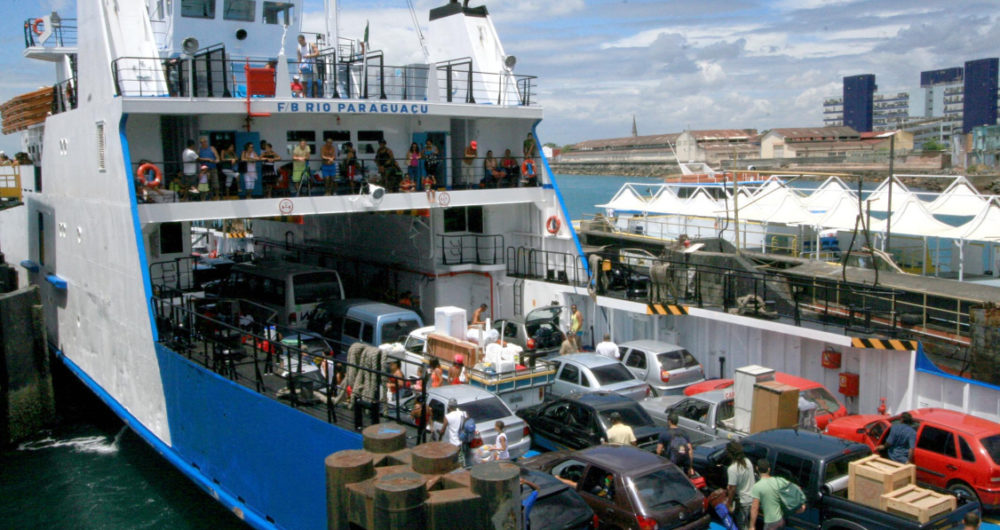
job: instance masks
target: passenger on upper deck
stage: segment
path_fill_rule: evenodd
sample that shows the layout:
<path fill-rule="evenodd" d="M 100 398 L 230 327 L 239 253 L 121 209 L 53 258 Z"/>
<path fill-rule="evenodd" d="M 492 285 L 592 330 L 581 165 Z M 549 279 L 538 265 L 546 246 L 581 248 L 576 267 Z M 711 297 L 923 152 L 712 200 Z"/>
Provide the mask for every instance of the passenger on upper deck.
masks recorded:
<path fill-rule="evenodd" d="M 399 191 L 404 192 L 412 192 L 416 190 L 416 183 L 409 174 L 404 174 L 403 178 L 399 186 Z"/>
<path fill-rule="evenodd" d="M 13 165 L 14 161 L 7 156 L 3 151 L 0 151 L 0 165 Z"/>
<path fill-rule="evenodd" d="M 332 137 L 327 137 L 320 153 L 322 160 L 321 171 L 324 181 L 325 194 L 330 195 L 333 190 L 334 184 L 338 174 L 337 165 L 338 152 Z"/>
<path fill-rule="evenodd" d="M 266 196 L 268 198 L 272 197 L 273 189 L 277 181 L 277 173 L 275 167 L 275 162 L 281 159 L 279 155 L 274 151 L 272 145 L 262 140 L 260 144 L 261 148 L 260 158 L 262 162 L 261 166 L 262 182 Z"/>
<path fill-rule="evenodd" d="M 301 82 L 301 76 L 297 74 L 293 76 L 293 79 L 290 85 L 291 92 L 293 97 L 301 98 L 304 94 L 304 88 Z"/>
<path fill-rule="evenodd" d="M 250 198 L 254 191 L 256 185 L 257 175 L 257 163 L 259 159 L 252 142 L 247 142 L 241 155 L 240 169 L 243 176 L 243 188 L 245 191 L 245 197 Z"/>
<path fill-rule="evenodd" d="M 220 194 L 217 164 L 220 159 L 218 153 L 214 147 L 210 145 L 207 137 L 203 136 L 199 138 L 200 146 L 198 153 L 198 162 L 209 169 L 208 174 L 208 181 L 210 194 L 208 198 L 213 200 L 217 200 Z M 203 195 L 202 200 L 206 199 Z"/>
<path fill-rule="evenodd" d="M 301 139 L 298 144 L 293 150 L 293 163 L 291 179 L 292 187 L 292 194 L 296 196 L 299 194 L 303 178 L 310 178 L 308 166 L 308 162 L 311 155 L 311 148 L 307 144 L 305 139 Z"/>
<path fill-rule="evenodd" d="M 412 142 L 407 155 L 407 172 L 410 178 L 415 182 L 419 179 L 419 166 L 422 156 L 419 145 L 415 142 Z"/>
<path fill-rule="evenodd" d="M 484 162 L 484 175 L 480 182 L 480 187 L 497 187 L 502 179 L 503 174 L 498 167 L 498 162 L 494 156 L 492 150 L 488 150 Z"/>
<path fill-rule="evenodd" d="M 475 182 L 475 161 L 478 155 L 477 150 L 477 142 L 473 140 L 469 142 L 469 145 L 465 148 L 463 160 L 462 161 L 463 185 L 470 186 Z"/>
<path fill-rule="evenodd" d="M 426 181 L 426 177 L 431 177 L 436 182 L 437 173 L 440 157 L 440 153 L 436 145 L 428 138 L 425 143 L 423 150 L 422 157 L 424 163 L 426 175 L 424 180 Z M 425 190 L 427 187 L 426 183 L 424 184 Z"/>
<path fill-rule="evenodd" d="M 536 144 L 533 135 L 529 132 L 526 138 L 523 143 L 523 156 L 528 157 L 532 157 L 536 156 Z"/>
<path fill-rule="evenodd" d="M 182 183 L 182 190 L 185 197 L 193 191 L 197 192 L 198 154 L 194 148 L 196 143 L 192 140 L 187 140 L 186 147 L 182 153 L 182 172 L 183 176 Z"/>
<path fill-rule="evenodd" d="M 314 81 L 315 59 L 318 55 L 318 51 L 315 43 L 307 43 L 304 35 L 300 34 L 298 40 L 297 54 L 299 63 L 298 71 L 302 78 L 304 85 L 304 97 L 314 97 Z"/>
<path fill-rule="evenodd" d="M 503 157 L 500 162 L 500 168 L 504 173 L 505 185 L 513 185 L 516 181 L 518 171 L 516 159 L 513 157 L 510 149 L 506 149 Z"/>
<path fill-rule="evenodd" d="M 225 185 L 222 195 L 228 196 L 233 195 L 232 188 L 235 181 L 238 185 L 237 165 L 238 158 L 236 154 L 234 144 L 228 143 L 225 149 L 220 154 L 219 170 L 225 177 Z"/>
<path fill-rule="evenodd" d="M 394 154 L 391 149 L 387 147 L 386 139 L 380 139 L 378 142 L 379 146 L 375 154 L 374 160 L 380 177 L 380 183 L 385 184 L 387 173 L 392 164 L 394 158 Z"/>

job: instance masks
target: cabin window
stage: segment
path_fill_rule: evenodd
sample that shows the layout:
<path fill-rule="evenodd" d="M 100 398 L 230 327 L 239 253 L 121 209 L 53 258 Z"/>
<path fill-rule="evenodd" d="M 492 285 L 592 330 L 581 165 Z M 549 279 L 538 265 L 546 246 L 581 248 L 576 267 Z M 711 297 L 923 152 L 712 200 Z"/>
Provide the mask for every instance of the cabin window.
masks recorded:
<path fill-rule="evenodd" d="M 253 22 L 255 18 L 255 12 L 256 0 L 224 0 L 223 17 L 227 20 L 231 20 Z"/>
<path fill-rule="evenodd" d="M 263 1 L 263 19 L 266 24 L 285 25 L 290 25 L 293 3 L 289 2 L 283 2 Z"/>
<path fill-rule="evenodd" d="M 374 155 L 378 148 L 378 141 L 385 139 L 383 131 L 377 130 L 360 130 L 358 133 L 358 144 L 356 151 L 359 156 L 363 154 Z"/>
<path fill-rule="evenodd" d="M 458 232 L 483 233 L 483 209 L 480 205 L 479 206 L 463 207 L 445 209 L 444 214 L 444 232 Z"/>
<path fill-rule="evenodd" d="M 183 234 L 181 222 L 168 222 L 160 225 L 160 254 L 175 254 L 183 252 Z"/>
<path fill-rule="evenodd" d="M 185 17 L 215 19 L 215 0 L 182 0 L 181 5 L 181 14 Z"/>
<path fill-rule="evenodd" d="M 332 130 L 326 130 L 322 132 L 322 137 L 324 141 L 329 138 L 329 139 L 333 139 L 335 145 L 337 145 L 339 150 L 341 144 L 345 142 L 349 142 L 351 138 L 350 135 L 350 131 L 342 130 L 338 131 Z"/>

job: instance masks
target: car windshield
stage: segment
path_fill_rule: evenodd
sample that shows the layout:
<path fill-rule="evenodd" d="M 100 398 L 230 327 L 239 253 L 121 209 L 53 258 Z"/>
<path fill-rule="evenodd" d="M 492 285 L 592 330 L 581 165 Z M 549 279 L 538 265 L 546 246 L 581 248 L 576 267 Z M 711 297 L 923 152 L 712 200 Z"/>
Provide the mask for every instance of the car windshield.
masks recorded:
<path fill-rule="evenodd" d="M 423 353 L 424 346 L 426 341 L 424 338 L 413 335 L 408 335 L 404 344 L 404 348 L 409 352 L 419 354 Z"/>
<path fill-rule="evenodd" d="M 475 422 L 480 423 L 511 416 L 512 414 L 505 404 L 499 399 L 494 397 L 487 398 L 461 404 L 459 408 L 467 413 Z"/>
<path fill-rule="evenodd" d="M 294 336 L 282 340 L 283 345 L 293 348 L 300 348 L 309 352 L 324 352 L 328 350 L 327 346 L 324 340 L 317 337 L 308 337 Z"/>
<path fill-rule="evenodd" d="M 603 423 L 607 426 L 611 425 L 610 417 L 612 413 L 619 413 L 626 424 L 632 427 L 638 427 L 652 425 L 653 421 L 643 408 L 636 403 L 619 407 L 600 410 L 600 415 Z"/>
<path fill-rule="evenodd" d="M 817 412 L 822 413 L 822 412 L 833 413 L 840 409 L 840 405 L 837 401 L 835 397 L 830 394 L 824 387 L 819 387 L 802 391 L 800 395 L 810 403 L 814 403 L 817 407 Z"/>
<path fill-rule="evenodd" d="M 590 369 L 591 373 L 595 376 L 601 386 L 609 385 L 626 381 L 633 380 L 634 376 L 621 363 L 613 363 L 595 367 Z"/>
<path fill-rule="evenodd" d="M 531 528 L 556 528 L 561 527 L 567 522 L 572 522 L 582 518 L 586 518 L 592 514 L 591 510 L 584 500 L 575 492 L 566 487 L 557 492 L 539 498 L 534 505 L 530 513 Z M 522 499 L 528 496 L 531 489 L 525 486 L 522 490 Z"/>
<path fill-rule="evenodd" d="M 982 445 L 984 446 L 995 464 L 1000 465 L 1000 435 L 995 435 L 986 437 L 980 440 Z"/>
<path fill-rule="evenodd" d="M 410 332 L 420 327 L 420 323 L 415 320 L 409 319 L 388 323 L 384 325 L 382 331 L 382 344 L 391 343 L 402 342 L 407 339 Z"/>
<path fill-rule="evenodd" d="M 663 370 L 672 370 L 695 366 L 699 364 L 692 354 L 685 349 L 680 349 L 657 354 Z"/>
<path fill-rule="evenodd" d="M 691 483 L 676 467 L 659 469 L 641 476 L 633 478 L 633 483 L 640 502 L 647 511 L 654 511 L 666 509 L 679 503 L 684 503 L 698 494 Z"/>

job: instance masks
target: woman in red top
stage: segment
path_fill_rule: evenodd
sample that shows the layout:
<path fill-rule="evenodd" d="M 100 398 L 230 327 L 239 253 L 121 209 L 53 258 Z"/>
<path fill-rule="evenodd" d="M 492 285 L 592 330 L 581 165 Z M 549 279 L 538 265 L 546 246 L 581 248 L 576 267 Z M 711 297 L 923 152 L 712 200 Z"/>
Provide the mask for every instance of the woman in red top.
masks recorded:
<path fill-rule="evenodd" d="M 431 388 L 441 387 L 444 382 L 443 371 L 437 358 L 432 358 L 429 363 L 431 371 L 430 380 L 431 378 Z"/>

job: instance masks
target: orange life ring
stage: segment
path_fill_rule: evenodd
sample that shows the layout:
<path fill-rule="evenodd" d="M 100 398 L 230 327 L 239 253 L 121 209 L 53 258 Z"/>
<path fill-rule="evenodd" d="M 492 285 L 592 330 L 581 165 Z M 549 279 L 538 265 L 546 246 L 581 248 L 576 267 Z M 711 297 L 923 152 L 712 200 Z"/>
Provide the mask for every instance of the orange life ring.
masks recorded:
<path fill-rule="evenodd" d="M 160 186 L 162 182 L 162 172 L 158 167 L 151 163 L 144 163 L 137 169 L 137 177 L 143 185 L 154 188 Z M 154 172 L 154 178 L 148 182 L 146 179 L 146 173 L 151 170 Z"/>
<path fill-rule="evenodd" d="M 39 29 L 39 25 L 45 22 L 42 18 L 36 18 L 33 22 L 32 26 L 32 30 L 36 35 L 41 36 L 43 33 L 43 31 Z"/>
<path fill-rule="evenodd" d="M 549 217 L 546 223 L 546 227 L 547 231 L 551 234 L 555 234 L 559 231 L 561 224 L 558 218 L 554 216 Z"/>

